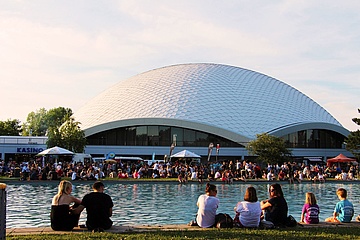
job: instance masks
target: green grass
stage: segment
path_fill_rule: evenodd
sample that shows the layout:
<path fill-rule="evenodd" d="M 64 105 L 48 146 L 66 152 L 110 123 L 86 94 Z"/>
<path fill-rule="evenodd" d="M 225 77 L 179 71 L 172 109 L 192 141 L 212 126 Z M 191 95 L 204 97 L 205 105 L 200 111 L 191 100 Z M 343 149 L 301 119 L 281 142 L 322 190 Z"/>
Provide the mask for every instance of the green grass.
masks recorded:
<path fill-rule="evenodd" d="M 36 240 L 41 239 L 47 239 L 51 240 L 66 239 L 82 240 L 89 239 L 116 239 L 131 240 L 135 239 L 158 240 L 172 240 L 189 239 L 202 240 L 207 239 L 230 240 L 235 239 L 248 240 L 256 240 L 265 239 L 278 240 L 282 239 L 291 240 L 316 239 L 337 239 L 341 240 L 360 239 L 360 227 L 351 227 L 353 228 L 341 227 L 313 228 L 306 228 L 296 227 L 298 228 L 286 229 L 258 230 L 244 229 L 210 229 L 202 231 L 196 230 L 172 231 L 160 231 L 137 233 L 83 233 L 61 234 L 52 234 L 7 236 L 7 239 L 15 240 L 16 239 L 22 240 L 27 239 L 32 239 Z"/>

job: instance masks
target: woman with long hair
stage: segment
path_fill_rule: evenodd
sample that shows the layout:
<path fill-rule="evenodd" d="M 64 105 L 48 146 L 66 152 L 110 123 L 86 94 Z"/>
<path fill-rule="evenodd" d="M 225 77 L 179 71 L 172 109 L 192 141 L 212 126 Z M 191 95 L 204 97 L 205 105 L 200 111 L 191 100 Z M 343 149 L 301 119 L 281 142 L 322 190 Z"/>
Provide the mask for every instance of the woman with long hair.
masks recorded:
<path fill-rule="evenodd" d="M 50 216 L 52 229 L 58 231 L 69 231 L 79 224 L 78 223 L 80 215 L 78 214 L 72 214 L 72 210 L 77 206 L 81 204 L 81 200 L 71 195 L 72 189 L 72 183 L 66 180 L 64 180 L 59 183 L 58 189 L 58 193 L 53 197 L 52 201 L 51 212 Z M 71 207 L 72 203 L 75 205 Z"/>
<path fill-rule="evenodd" d="M 300 222 L 304 222 L 307 224 L 314 224 L 319 223 L 319 216 L 320 210 L 318 204 L 317 206 L 317 201 L 315 195 L 311 192 L 307 192 L 305 198 L 305 203 L 303 206 L 302 211 L 301 218 Z"/>
<path fill-rule="evenodd" d="M 287 203 L 284 197 L 282 189 L 280 185 L 276 183 L 269 186 L 269 194 L 270 198 L 267 200 L 261 201 L 260 206 L 261 204 L 261 208 L 264 212 L 264 218 L 266 221 L 270 221 L 276 226 L 282 225 L 286 225 L 287 221 L 288 207 Z"/>

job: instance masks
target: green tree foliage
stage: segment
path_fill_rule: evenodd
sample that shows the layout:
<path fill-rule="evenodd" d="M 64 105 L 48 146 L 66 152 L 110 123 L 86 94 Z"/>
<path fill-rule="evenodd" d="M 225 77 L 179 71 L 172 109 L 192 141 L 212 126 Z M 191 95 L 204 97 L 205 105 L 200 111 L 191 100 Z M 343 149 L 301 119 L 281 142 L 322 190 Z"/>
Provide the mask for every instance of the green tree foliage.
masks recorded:
<path fill-rule="evenodd" d="M 274 164 L 290 160 L 291 151 L 286 148 L 285 142 L 281 138 L 267 134 L 266 132 L 262 134 L 257 134 L 257 139 L 249 142 L 249 143 L 246 147 L 250 154 L 258 155 L 258 160 L 262 161 L 267 163 Z"/>
<path fill-rule="evenodd" d="M 353 118 L 352 121 L 358 125 L 360 125 L 360 118 Z M 358 109 L 358 113 L 360 113 L 360 109 Z"/>
<path fill-rule="evenodd" d="M 50 149 L 50 147 L 57 146 L 65 148 L 71 151 L 80 153 L 84 151 L 84 148 L 86 144 L 86 140 L 85 136 L 84 131 L 80 129 L 80 123 L 75 121 L 71 116 L 66 122 L 62 124 L 59 128 L 51 127 L 48 130 L 48 138 L 47 145 Z"/>
<path fill-rule="evenodd" d="M 68 120 L 69 120 L 72 114 L 73 114 L 71 109 L 67 108 L 59 107 L 58 108 L 54 108 L 49 110 L 46 115 L 46 123 L 48 127 L 48 128 L 53 127 L 58 128 L 64 123 Z"/>
<path fill-rule="evenodd" d="M 345 140 L 346 144 L 346 149 L 352 153 L 359 161 L 360 159 L 360 131 L 359 129 L 356 131 L 352 131 L 349 135 L 347 139 Z M 358 125 L 360 125 L 360 118 L 353 118 L 352 121 Z M 360 113 L 360 109 L 358 109 L 359 114 Z"/>
<path fill-rule="evenodd" d="M 47 135 L 48 139 L 46 143 L 47 143 L 47 147 L 50 148 L 55 146 L 64 147 L 62 144 L 61 134 L 60 133 L 58 128 L 50 127 L 47 132 Z"/>
<path fill-rule="evenodd" d="M 19 136 L 21 132 L 21 130 L 20 121 L 16 119 L 12 120 L 9 119 L 5 121 L 0 121 L 0 135 L 3 136 Z"/>
<path fill-rule="evenodd" d="M 34 136 L 45 136 L 49 128 L 59 128 L 63 123 L 69 119 L 72 114 L 72 110 L 68 108 L 58 107 L 59 108 L 54 108 L 47 111 L 44 107 L 34 112 L 29 113 L 27 117 L 27 122 L 23 126 L 23 131 L 22 135 L 27 136 L 31 135 Z"/>
<path fill-rule="evenodd" d="M 29 135 L 36 136 L 45 136 L 47 129 L 47 127 L 45 117 L 47 112 L 45 108 L 41 108 L 35 112 L 32 112 L 28 114 L 26 122 L 23 126 L 23 134 L 21 135 L 27 136 L 31 136 Z"/>

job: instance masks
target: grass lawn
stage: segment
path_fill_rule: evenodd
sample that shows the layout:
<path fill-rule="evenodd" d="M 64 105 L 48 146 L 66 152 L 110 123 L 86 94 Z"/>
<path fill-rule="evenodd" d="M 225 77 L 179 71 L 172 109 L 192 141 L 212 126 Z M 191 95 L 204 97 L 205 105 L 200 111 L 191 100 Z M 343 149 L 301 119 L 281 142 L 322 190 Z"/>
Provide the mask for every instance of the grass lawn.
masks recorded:
<path fill-rule="evenodd" d="M 239 229 L 210 229 L 202 231 L 196 230 L 172 231 L 158 231 L 138 233 L 77 233 L 67 234 L 31 235 L 7 236 L 7 239 L 15 240 L 16 239 L 36 239 L 46 239 L 50 240 L 65 239 L 83 240 L 94 239 L 117 239 L 130 240 L 134 239 L 155 240 L 162 240 L 199 239 L 216 239 L 221 240 L 236 239 L 247 240 L 270 239 L 274 240 L 281 239 L 291 240 L 314 239 L 337 239 L 341 240 L 360 239 L 360 227 L 349 227 L 304 228 L 298 227 L 296 228 L 261 230 Z"/>

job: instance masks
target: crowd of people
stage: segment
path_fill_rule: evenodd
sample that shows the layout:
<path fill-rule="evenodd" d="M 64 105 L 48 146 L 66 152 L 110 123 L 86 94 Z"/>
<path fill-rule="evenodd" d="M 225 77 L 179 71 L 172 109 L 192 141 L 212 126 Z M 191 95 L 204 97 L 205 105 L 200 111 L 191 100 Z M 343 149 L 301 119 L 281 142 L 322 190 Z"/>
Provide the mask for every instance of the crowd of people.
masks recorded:
<path fill-rule="evenodd" d="M 150 166 L 144 161 L 130 161 L 126 162 L 116 161 L 84 163 L 60 162 L 46 163 L 34 161 L 19 164 L 13 161 L 8 162 L 0 161 L 0 174 L 12 177 L 19 177 L 23 180 L 58 180 L 65 177 L 71 178 L 71 180 L 99 180 L 105 178 L 132 178 L 136 179 L 143 178 L 177 178 L 179 182 L 185 183 L 189 180 L 203 182 L 204 180 L 211 181 L 223 181 L 230 184 L 234 181 L 246 181 L 250 179 L 273 181 L 288 181 L 291 183 L 296 183 L 305 180 L 310 180 L 314 182 L 325 182 L 327 178 L 334 178 L 340 180 L 357 180 L 358 166 L 349 164 L 328 166 L 319 164 L 310 164 L 290 162 L 279 164 L 264 166 L 253 162 L 236 160 L 237 161 L 224 161 L 216 163 L 196 164 L 187 164 L 183 161 L 163 162 L 156 161 Z"/>
<path fill-rule="evenodd" d="M 269 199 L 258 201 L 256 189 L 251 186 L 247 188 L 242 201 L 238 202 L 234 208 L 235 216 L 233 220 L 233 224 L 238 227 L 250 227 L 248 228 L 258 227 L 262 224 L 277 226 L 289 226 L 292 217 L 288 215 L 288 204 L 285 198 L 280 184 L 276 183 L 269 186 Z M 218 224 L 219 215 L 217 211 L 220 201 L 217 197 L 217 190 L 215 185 L 207 183 L 205 191 L 205 194 L 199 196 L 197 202 L 198 210 L 195 222 L 191 222 L 190 225 L 196 225 L 203 228 L 214 227 Z M 354 215 L 354 208 L 352 203 L 347 198 L 347 192 L 344 188 L 340 188 L 335 192 L 339 199 L 339 201 L 335 206 L 333 215 L 325 220 L 327 222 L 331 222 L 346 223 L 351 221 Z M 307 192 L 305 198 L 305 202 L 303 206 L 300 222 L 307 224 L 315 224 L 319 223 L 319 216 L 320 210 L 315 195 L 311 192 Z"/>

